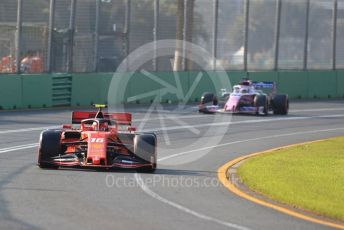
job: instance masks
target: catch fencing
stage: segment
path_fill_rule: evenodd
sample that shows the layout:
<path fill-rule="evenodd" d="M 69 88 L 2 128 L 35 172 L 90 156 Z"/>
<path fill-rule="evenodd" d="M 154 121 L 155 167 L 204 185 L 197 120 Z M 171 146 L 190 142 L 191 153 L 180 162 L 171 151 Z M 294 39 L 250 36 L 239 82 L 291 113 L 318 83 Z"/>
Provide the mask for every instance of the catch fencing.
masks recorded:
<path fill-rule="evenodd" d="M 194 43 L 208 51 L 215 58 L 201 68 L 208 70 L 217 70 L 221 67 L 228 71 L 238 70 L 242 71 L 265 70 L 335 70 L 344 69 L 344 0 L 0 0 L 0 73 L 78 72 L 114 72 L 120 63 L 135 49 L 147 43 L 163 39 L 180 39 Z M 171 66 L 174 55 L 161 57 L 156 53 L 144 67 L 147 71 L 197 71 L 201 67 L 193 64 L 184 59 L 182 65 L 176 69 Z M 129 67 L 126 71 L 132 71 Z"/>

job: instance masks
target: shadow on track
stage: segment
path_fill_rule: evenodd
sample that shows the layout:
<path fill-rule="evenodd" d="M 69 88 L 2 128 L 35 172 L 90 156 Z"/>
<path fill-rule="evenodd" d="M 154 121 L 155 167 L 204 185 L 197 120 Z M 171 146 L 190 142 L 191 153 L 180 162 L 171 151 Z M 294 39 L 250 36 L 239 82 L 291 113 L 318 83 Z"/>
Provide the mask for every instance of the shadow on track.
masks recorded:
<path fill-rule="evenodd" d="M 40 169 L 40 170 L 48 172 L 61 171 L 70 171 L 84 173 L 106 173 L 127 174 L 132 174 L 137 173 L 137 171 L 132 169 L 110 168 L 111 169 L 97 168 L 86 168 L 78 167 L 80 168 L 74 167 L 61 167 L 58 169 Z M 157 168 L 155 172 L 156 173 L 141 173 L 139 174 L 156 175 L 165 175 L 184 176 L 204 176 L 215 175 L 218 173 L 214 171 L 205 171 L 189 170 L 171 169 Z"/>

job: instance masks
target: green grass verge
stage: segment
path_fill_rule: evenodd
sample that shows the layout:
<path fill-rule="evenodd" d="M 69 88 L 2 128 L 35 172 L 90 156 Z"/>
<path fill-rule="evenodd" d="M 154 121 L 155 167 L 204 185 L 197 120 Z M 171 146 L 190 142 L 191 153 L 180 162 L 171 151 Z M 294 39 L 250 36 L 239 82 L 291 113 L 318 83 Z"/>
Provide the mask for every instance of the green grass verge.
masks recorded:
<path fill-rule="evenodd" d="M 339 220 L 344 221 L 344 137 L 339 137 L 314 143 L 277 150 L 248 159 L 241 164 L 238 169 L 238 174 L 244 184 L 254 191 L 261 193 L 270 198 L 295 207 L 307 210 Z"/>

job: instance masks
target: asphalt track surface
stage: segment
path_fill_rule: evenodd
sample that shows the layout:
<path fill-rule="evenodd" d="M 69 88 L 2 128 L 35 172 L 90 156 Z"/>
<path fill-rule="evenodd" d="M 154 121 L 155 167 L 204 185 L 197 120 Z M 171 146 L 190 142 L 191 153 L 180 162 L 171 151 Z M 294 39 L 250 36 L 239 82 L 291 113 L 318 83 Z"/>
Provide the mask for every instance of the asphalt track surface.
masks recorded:
<path fill-rule="evenodd" d="M 317 229 L 329 229 L 329 228 L 292 217 L 247 201 L 231 193 L 217 181 L 217 168 L 232 159 L 250 153 L 284 145 L 330 137 L 344 135 L 344 101 L 330 101 L 328 102 L 292 102 L 289 116 L 233 116 L 231 121 L 229 115 L 222 115 L 221 122 L 214 121 L 216 116 L 199 114 L 192 107 L 184 111 L 175 111 L 172 105 L 164 113 L 173 117 L 159 119 L 159 113 L 152 113 L 147 122 L 142 126 L 142 121 L 145 116 L 145 108 L 130 108 L 135 118 L 134 124 L 140 125 L 143 130 L 158 130 L 159 148 L 159 168 L 155 174 L 138 174 L 133 171 L 122 170 L 104 171 L 64 169 L 56 170 L 41 170 L 36 165 L 38 136 L 42 129 L 68 122 L 71 110 L 64 109 L 8 112 L 0 112 L 0 229 L 140 229 Z M 230 124 L 221 136 L 216 131 L 225 124 Z M 202 139 L 199 149 L 189 145 Z M 220 143 L 207 142 L 215 137 Z"/>

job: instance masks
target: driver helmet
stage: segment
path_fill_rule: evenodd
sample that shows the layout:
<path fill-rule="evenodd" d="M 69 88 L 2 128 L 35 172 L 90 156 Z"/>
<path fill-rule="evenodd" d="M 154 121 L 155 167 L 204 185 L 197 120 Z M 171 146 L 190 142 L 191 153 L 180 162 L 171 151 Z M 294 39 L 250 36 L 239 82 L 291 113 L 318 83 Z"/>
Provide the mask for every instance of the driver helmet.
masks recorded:
<path fill-rule="evenodd" d="M 251 86 L 252 85 L 252 81 L 247 78 L 243 78 L 240 83 L 240 85 L 245 86 Z"/>
<path fill-rule="evenodd" d="M 250 91 L 246 88 L 243 88 L 241 91 L 241 93 L 248 93 Z"/>
<path fill-rule="evenodd" d="M 98 131 L 98 123 L 94 121 L 92 124 L 92 130 L 94 131 Z"/>

